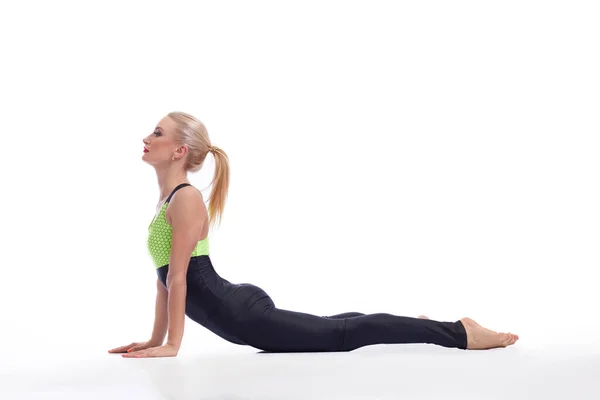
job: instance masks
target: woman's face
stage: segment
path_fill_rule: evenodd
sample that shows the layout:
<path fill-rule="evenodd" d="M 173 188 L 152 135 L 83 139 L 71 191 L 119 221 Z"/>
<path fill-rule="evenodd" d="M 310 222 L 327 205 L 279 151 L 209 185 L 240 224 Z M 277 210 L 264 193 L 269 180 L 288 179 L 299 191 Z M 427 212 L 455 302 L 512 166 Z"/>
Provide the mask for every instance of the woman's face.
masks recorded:
<path fill-rule="evenodd" d="M 166 115 L 158 124 L 152 133 L 143 139 L 144 147 L 142 159 L 149 164 L 153 165 L 166 163 L 170 162 L 177 149 L 181 150 L 181 146 L 176 142 L 174 134 L 175 130 L 175 123 Z M 177 159 L 181 156 L 179 152 L 177 152 L 176 159 Z"/>

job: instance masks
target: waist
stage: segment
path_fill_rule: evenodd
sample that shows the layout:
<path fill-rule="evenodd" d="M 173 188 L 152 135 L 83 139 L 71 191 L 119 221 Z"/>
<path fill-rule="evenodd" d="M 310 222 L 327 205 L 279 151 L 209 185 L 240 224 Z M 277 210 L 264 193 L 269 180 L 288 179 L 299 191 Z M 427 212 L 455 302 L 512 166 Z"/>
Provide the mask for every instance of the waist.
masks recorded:
<path fill-rule="evenodd" d="M 193 283 L 197 285 L 213 287 L 218 284 L 220 286 L 226 286 L 231 285 L 231 283 L 219 275 L 214 268 L 209 255 L 205 255 L 191 256 L 187 266 L 186 280 L 188 284 Z M 166 287 L 166 281 L 170 266 L 168 263 L 157 268 L 157 274 Z"/>

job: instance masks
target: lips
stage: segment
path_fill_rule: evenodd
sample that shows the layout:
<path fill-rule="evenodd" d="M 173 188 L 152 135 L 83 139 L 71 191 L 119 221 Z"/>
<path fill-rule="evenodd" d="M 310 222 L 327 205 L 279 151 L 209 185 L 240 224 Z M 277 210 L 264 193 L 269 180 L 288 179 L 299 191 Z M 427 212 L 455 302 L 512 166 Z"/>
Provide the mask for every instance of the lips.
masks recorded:
<path fill-rule="evenodd" d="M 143 149 L 144 153 L 150 152 L 149 151 L 149 150 L 145 148 L 144 147 L 144 151 Z"/>

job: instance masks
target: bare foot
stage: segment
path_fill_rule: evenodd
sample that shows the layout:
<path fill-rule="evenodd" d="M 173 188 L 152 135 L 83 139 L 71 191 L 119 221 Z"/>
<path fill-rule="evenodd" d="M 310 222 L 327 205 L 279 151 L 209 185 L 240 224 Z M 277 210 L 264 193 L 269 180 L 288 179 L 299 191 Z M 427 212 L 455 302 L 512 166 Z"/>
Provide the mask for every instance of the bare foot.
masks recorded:
<path fill-rule="evenodd" d="M 470 318 L 465 317 L 460 320 L 463 324 L 467 333 L 467 349 L 480 350 L 501 347 L 506 347 L 514 344 L 519 338 L 519 336 L 511 333 L 499 333 L 483 327 Z"/>
<path fill-rule="evenodd" d="M 427 316 L 421 315 L 417 318 L 422 319 L 429 319 Z"/>

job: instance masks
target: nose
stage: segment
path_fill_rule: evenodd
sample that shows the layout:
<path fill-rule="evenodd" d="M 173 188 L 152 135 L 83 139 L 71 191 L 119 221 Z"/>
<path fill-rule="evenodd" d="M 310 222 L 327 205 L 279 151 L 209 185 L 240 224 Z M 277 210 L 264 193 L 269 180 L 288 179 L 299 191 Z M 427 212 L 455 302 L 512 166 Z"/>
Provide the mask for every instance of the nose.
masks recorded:
<path fill-rule="evenodd" d="M 149 144 L 149 142 L 147 138 L 148 137 L 144 138 L 143 139 L 143 143 L 145 144 Z"/>

